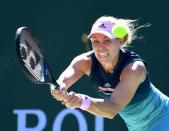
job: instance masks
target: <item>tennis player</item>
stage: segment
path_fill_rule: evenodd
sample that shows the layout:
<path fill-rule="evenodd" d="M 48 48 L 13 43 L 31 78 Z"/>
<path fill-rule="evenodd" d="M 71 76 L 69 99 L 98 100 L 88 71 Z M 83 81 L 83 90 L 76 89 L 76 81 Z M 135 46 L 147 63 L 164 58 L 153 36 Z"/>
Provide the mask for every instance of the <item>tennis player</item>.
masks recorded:
<path fill-rule="evenodd" d="M 137 21 L 125 19 L 120 19 L 109 16 L 101 16 L 93 25 L 91 31 L 88 37 L 91 40 L 93 51 L 88 52 L 80 55 L 74 58 L 71 63 L 60 76 L 57 81 L 61 84 L 61 89 L 57 90 L 51 87 L 51 93 L 53 97 L 57 100 L 62 102 L 67 108 L 79 108 L 88 112 L 92 114 L 101 116 L 112 119 L 118 114 L 120 115 L 125 122 L 127 127 L 129 131 L 169 131 L 169 98 L 160 91 L 154 86 L 150 80 L 149 75 L 148 69 L 145 61 L 137 54 L 129 50 L 129 48 L 126 48 L 136 37 L 135 33 L 137 29 L 134 24 Z M 87 75 L 96 86 L 96 90 L 100 97 L 98 98 L 94 98 L 87 95 L 73 92 L 67 92 L 67 89 L 73 85 L 76 81 L 80 79 L 83 75 Z M 87 87 L 81 87 L 84 88 L 89 88 Z"/>

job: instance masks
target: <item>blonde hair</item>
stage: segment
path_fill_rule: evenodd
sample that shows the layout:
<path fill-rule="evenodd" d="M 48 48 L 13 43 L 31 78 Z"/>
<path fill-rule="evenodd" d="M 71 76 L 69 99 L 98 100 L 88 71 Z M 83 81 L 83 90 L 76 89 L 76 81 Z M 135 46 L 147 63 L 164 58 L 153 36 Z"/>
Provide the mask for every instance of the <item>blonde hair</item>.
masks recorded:
<path fill-rule="evenodd" d="M 126 19 L 118 18 L 111 16 L 103 16 L 99 18 L 98 18 L 94 24 L 93 25 L 95 25 L 97 23 L 104 21 L 109 21 L 115 24 L 115 25 L 119 25 L 124 27 L 126 29 L 127 33 L 125 37 L 124 36 L 125 43 L 121 46 L 124 47 L 128 47 L 137 37 L 136 33 L 138 30 L 139 29 L 143 27 L 148 27 L 152 24 L 147 24 L 140 26 L 138 26 L 138 20 L 136 19 L 134 20 L 130 19 Z"/>

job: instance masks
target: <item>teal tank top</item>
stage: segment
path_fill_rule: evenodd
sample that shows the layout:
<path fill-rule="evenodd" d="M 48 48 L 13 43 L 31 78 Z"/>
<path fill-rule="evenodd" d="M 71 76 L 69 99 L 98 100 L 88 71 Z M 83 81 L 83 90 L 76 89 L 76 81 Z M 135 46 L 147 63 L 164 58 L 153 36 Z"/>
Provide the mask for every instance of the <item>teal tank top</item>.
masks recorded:
<path fill-rule="evenodd" d="M 91 72 L 89 76 L 89 77 L 92 81 L 96 90 L 100 97 L 105 99 L 110 97 L 112 93 L 111 91 L 104 91 L 99 89 L 99 87 L 108 88 L 112 88 L 114 89 L 118 83 L 120 79 L 120 75 L 123 69 L 129 64 L 135 61 L 143 61 L 145 64 L 146 66 L 146 62 L 137 54 L 131 51 L 126 50 L 122 49 L 121 48 L 119 59 L 113 72 L 114 73 L 108 74 L 110 75 L 105 74 L 101 65 L 97 59 L 96 58 L 93 52 L 91 55 L 92 63 Z M 149 74 L 147 70 L 147 72 L 146 79 L 140 84 L 133 98 L 129 104 L 134 104 L 132 103 L 138 102 L 146 98 L 150 92 L 150 85 Z"/>
<path fill-rule="evenodd" d="M 119 114 L 126 124 L 128 128 L 129 131 L 169 131 L 169 98 L 156 88 L 150 81 L 149 77 L 148 68 L 145 61 L 137 54 L 133 52 L 126 50 L 122 50 L 121 48 L 120 52 L 120 56 L 116 66 L 113 73 L 108 75 L 105 74 L 101 65 L 96 58 L 94 54 L 95 53 L 91 53 L 92 64 L 90 76 L 89 74 L 90 79 L 94 82 L 95 88 L 98 93 L 100 97 L 106 99 L 110 97 L 112 93 L 111 91 L 103 91 L 105 90 L 99 88 L 100 86 L 103 88 L 115 88 L 120 79 L 120 75 L 123 69 L 129 64 L 135 61 L 142 61 L 144 62 L 147 69 L 146 79 L 140 84 L 134 96 L 128 105 L 122 109 L 119 113 Z"/>

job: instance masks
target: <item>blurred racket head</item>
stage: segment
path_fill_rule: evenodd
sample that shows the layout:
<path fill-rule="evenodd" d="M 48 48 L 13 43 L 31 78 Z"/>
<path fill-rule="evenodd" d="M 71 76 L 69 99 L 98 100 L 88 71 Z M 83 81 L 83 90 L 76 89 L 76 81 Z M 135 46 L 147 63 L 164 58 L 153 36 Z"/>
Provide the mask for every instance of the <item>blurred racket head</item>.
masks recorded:
<path fill-rule="evenodd" d="M 50 69 L 46 60 L 45 59 L 43 51 L 40 47 L 38 40 L 35 37 L 30 30 L 26 27 L 21 27 L 17 29 L 16 34 L 16 52 L 19 59 L 19 61 L 23 70 L 29 79 L 34 82 L 38 84 L 53 84 L 57 87 L 59 86 L 55 80 Z"/>

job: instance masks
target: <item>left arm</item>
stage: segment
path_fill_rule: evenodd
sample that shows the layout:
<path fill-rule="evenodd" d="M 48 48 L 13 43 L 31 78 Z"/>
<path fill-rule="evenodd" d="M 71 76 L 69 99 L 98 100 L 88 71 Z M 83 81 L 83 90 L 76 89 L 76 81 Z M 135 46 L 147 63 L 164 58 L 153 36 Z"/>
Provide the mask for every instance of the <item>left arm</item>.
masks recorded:
<path fill-rule="evenodd" d="M 101 101 L 96 100 L 92 100 L 92 103 L 90 107 L 87 111 L 93 114 L 100 115 L 104 116 L 108 118 L 112 118 L 123 108 L 130 102 L 134 95 L 138 87 L 145 79 L 146 75 L 146 71 L 145 67 L 143 63 L 139 61 L 138 63 L 138 61 L 128 65 L 123 71 L 121 75 L 120 80 L 111 96 L 111 98 L 100 102 Z"/>
<path fill-rule="evenodd" d="M 85 111 L 91 112 L 89 113 L 96 115 L 100 115 L 104 117 L 112 119 L 116 114 L 130 102 L 134 95 L 139 85 L 145 80 L 146 74 L 146 69 L 143 62 L 139 61 L 136 61 L 126 66 L 122 72 L 120 78 L 120 80 L 110 98 L 105 100 L 103 99 L 99 99 L 88 97 L 90 98 L 87 98 L 91 100 L 91 104 L 89 108 Z M 65 101 L 65 105 L 69 108 L 76 107 L 80 107 L 81 103 L 80 95 L 79 95 L 75 93 L 70 93 L 68 97 L 63 101 Z"/>

